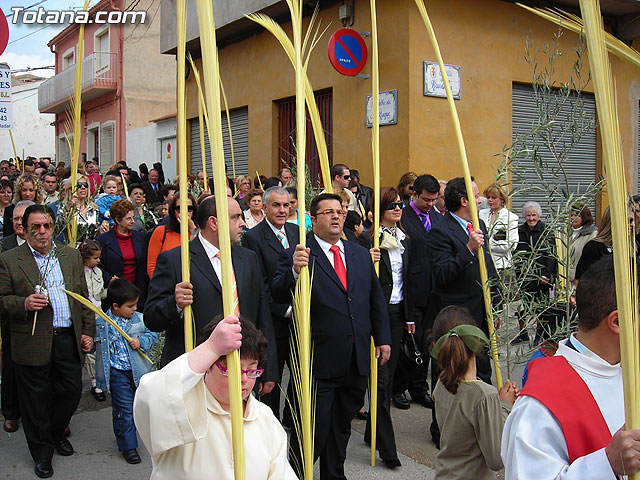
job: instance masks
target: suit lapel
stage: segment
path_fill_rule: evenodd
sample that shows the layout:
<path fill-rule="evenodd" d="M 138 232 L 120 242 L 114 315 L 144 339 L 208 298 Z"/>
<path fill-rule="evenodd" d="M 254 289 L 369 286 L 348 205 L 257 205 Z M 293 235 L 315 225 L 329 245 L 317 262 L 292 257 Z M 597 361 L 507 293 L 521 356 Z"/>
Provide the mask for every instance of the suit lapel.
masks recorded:
<path fill-rule="evenodd" d="M 464 245 L 466 246 L 470 236 L 463 231 L 462 227 L 458 221 L 452 216 L 449 213 L 446 217 L 450 231 L 451 231 L 453 236 Z"/>
<path fill-rule="evenodd" d="M 65 283 L 65 288 L 69 290 L 73 290 L 73 278 L 72 267 L 71 262 L 67 260 L 67 253 L 61 245 L 57 245 L 56 248 L 58 260 L 63 274 L 63 278 Z"/>
<path fill-rule="evenodd" d="M 262 230 L 262 231 L 266 244 L 276 252 L 279 254 L 284 248 L 281 243 L 279 239 L 278 239 L 265 219 L 265 220 L 258 225 Z"/>
<path fill-rule="evenodd" d="M 222 291 L 220 282 L 214 270 L 210 260 L 199 239 L 197 238 L 190 243 L 190 250 L 191 264 L 196 267 L 205 278 L 220 292 Z"/>
<path fill-rule="evenodd" d="M 285 230 L 289 244 L 289 246 L 296 246 L 299 242 L 299 227 L 296 225 L 286 221 L 285 226 Z"/>
<path fill-rule="evenodd" d="M 311 253 L 315 258 L 315 265 L 319 265 L 324 270 L 328 277 L 332 280 L 344 291 L 346 291 L 333 267 L 322 249 L 315 239 L 314 235 L 311 235 L 308 242 Z M 347 272 L 347 280 L 349 286 L 349 275 Z M 346 246 L 345 248 L 345 258 L 346 256 Z M 346 267 L 348 270 L 349 266 Z"/>
<path fill-rule="evenodd" d="M 19 266 L 33 287 L 40 282 L 40 273 L 32 253 L 26 241 L 22 246 L 16 247 L 18 251 Z"/>

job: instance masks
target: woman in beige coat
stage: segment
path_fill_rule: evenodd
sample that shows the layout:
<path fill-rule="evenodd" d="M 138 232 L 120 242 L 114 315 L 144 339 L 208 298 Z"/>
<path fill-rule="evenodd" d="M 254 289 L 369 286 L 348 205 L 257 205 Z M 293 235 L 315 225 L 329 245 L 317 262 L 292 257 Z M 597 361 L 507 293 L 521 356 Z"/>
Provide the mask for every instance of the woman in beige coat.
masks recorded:
<path fill-rule="evenodd" d="M 574 284 L 575 278 L 576 268 L 582 254 L 583 248 L 587 243 L 595 238 L 598 232 L 592 215 L 588 206 L 583 206 L 573 210 L 571 216 L 571 224 L 572 230 L 571 237 L 569 241 L 569 280 Z"/>

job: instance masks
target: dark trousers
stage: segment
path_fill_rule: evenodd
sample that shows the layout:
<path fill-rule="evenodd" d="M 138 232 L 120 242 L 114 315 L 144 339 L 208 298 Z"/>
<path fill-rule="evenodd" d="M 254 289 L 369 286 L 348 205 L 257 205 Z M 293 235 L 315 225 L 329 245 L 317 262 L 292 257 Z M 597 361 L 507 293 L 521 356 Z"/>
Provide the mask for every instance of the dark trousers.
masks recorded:
<path fill-rule="evenodd" d="M 0 388 L 0 398 L 1 410 L 4 418 L 10 420 L 16 420 L 20 418 L 20 410 L 18 396 L 16 376 L 14 364 L 11 355 L 11 342 L 9 326 L 9 322 L 3 321 L 1 326 L 2 340 L 2 384 Z"/>
<path fill-rule="evenodd" d="M 430 358 L 428 346 L 424 344 L 425 331 L 432 328 L 432 324 L 427 320 L 427 307 L 422 308 L 414 307 L 414 317 L 416 330 L 414 336 L 415 341 L 422 354 L 423 363 L 417 366 L 416 362 L 409 358 L 402 352 L 400 352 L 398 363 L 395 371 L 393 387 L 393 394 L 398 394 L 403 393 L 408 390 L 413 399 L 429 393 L 429 386 L 427 381 L 428 375 L 428 370 Z"/>
<path fill-rule="evenodd" d="M 351 432 L 351 421 L 364 402 L 364 395 L 366 390 L 368 377 L 359 375 L 354 352 L 347 372 L 343 377 L 316 380 L 315 434 L 314 439 L 314 460 L 320 457 L 320 480 L 343 480 L 347 446 Z M 301 461 L 300 446 L 297 435 L 292 431 L 290 464 L 297 471 L 299 478 L 303 477 L 298 466 L 302 465 Z"/>
<path fill-rule="evenodd" d="M 285 417 L 291 418 L 290 409 L 285 401 L 285 408 L 283 414 L 283 418 L 280 418 L 280 399 L 282 393 L 281 382 L 276 382 L 276 385 L 272 391 L 272 392 L 261 397 L 261 401 L 270 407 L 276 417 L 282 422 Z M 276 347 L 278 362 L 278 374 L 280 379 L 282 378 L 285 362 L 290 366 L 289 355 L 290 345 L 289 340 L 289 336 L 276 337 Z"/>
<path fill-rule="evenodd" d="M 378 368 L 377 433 L 376 448 L 383 460 L 392 460 L 397 459 L 397 451 L 390 409 L 394 372 L 399 356 L 400 344 L 405 326 L 404 305 L 402 303 L 395 305 L 389 305 L 388 309 L 390 318 L 392 343 L 390 360 L 385 365 Z M 370 443 L 371 413 L 367 419 L 364 437 L 366 443 Z"/>
<path fill-rule="evenodd" d="M 75 335 L 72 328 L 59 335 L 53 335 L 51 358 L 48 364 L 43 366 L 26 366 L 15 363 L 19 399 L 24 430 L 30 452 L 35 463 L 52 459 L 55 443 L 64 438 L 64 431 L 77 407 L 80 399 L 82 387 L 81 378 L 81 362 L 78 354 Z"/>
<path fill-rule="evenodd" d="M 136 449 L 138 445 L 133 415 L 133 404 L 136 388 L 131 370 L 123 371 L 114 368 L 110 368 L 110 389 L 112 405 L 112 410 L 113 430 L 116 438 L 119 451 L 126 451 Z"/>

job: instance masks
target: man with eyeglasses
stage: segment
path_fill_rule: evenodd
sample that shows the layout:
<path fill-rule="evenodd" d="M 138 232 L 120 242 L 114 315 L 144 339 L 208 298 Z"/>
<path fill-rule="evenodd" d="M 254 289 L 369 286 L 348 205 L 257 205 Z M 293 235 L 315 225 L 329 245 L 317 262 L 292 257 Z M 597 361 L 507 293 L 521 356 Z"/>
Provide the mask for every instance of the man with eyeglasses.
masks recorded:
<path fill-rule="evenodd" d="M 56 175 L 52 172 L 48 172 L 43 175 L 42 179 L 43 187 L 43 198 L 42 205 L 48 205 L 55 202 L 59 200 L 59 193 L 57 189 L 58 184 Z"/>
<path fill-rule="evenodd" d="M 42 205 L 31 205 L 23 212 L 22 223 L 26 233 L 26 242 L 19 247 L 0 254 L 0 315 L 9 319 L 13 348 L 12 352 L 25 434 L 30 452 L 35 463 L 35 472 L 38 477 L 47 478 L 53 475 L 51 461 L 54 450 L 63 456 L 73 455 L 74 451 L 64 432 L 79 402 L 82 390 L 82 353 L 92 349 L 95 326 L 95 315 L 79 303 L 69 299 L 62 289 L 74 291 L 86 298 L 88 295 L 80 253 L 74 249 L 53 243 L 53 218 L 49 208 Z"/>
<path fill-rule="evenodd" d="M 396 370 L 392 395 L 393 404 L 400 409 L 410 409 L 410 404 L 405 393 L 408 390 L 412 400 L 427 408 L 433 408 L 433 401 L 429 394 L 429 386 L 427 380 L 430 357 L 428 346 L 424 345 L 424 332 L 432 328 L 434 318 L 437 313 L 430 310 L 431 284 L 431 267 L 426 246 L 427 233 L 443 219 L 433 208 L 438 197 L 439 183 L 432 175 L 424 174 L 417 177 L 414 182 L 412 196 L 408 207 L 403 210 L 401 223 L 412 241 L 409 272 L 409 287 L 415 310 L 412 315 L 416 322 L 413 326 L 409 325 L 407 334 L 412 333 L 422 353 L 423 364 L 419 365 L 401 353 Z"/>
<path fill-rule="evenodd" d="M 349 197 L 349 203 L 347 209 L 353 211 L 358 211 L 358 206 L 356 196 L 348 189 L 351 177 L 349 168 L 343 164 L 334 164 L 331 169 L 332 185 L 334 194 L 338 194 L 342 189 Z M 321 190 L 321 194 L 325 193 L 325 190 Z"/>
<path fill-rule="evenodd" d="M 347 446 L 351 431 L 351 421 L 363 403 L 370 367 L 370 340 L 372 335 L 376 346 L 376 354 L 383 365 L 389 359 L 391 337 L 387 305 L 368 250 L 353 242 L 342 242 L 341 237 L 344 220 L 341 198 L 334 194 L 320 194 L 312 200 L 309 208 L 314 233 L 308 236 L 307 248 L 297 245 L 282 252 L 271 289 L 274 300 L 281 303 L 291 302 L 291 293 L 302 267 L 307 265 L 313 273 L 310 314 L 313 345 L 313 376 L 316 382 L 314 458 L 320 457 L 320 480 L 344 479 L 344 464 Z M 291 435 L 291 464 L 295 470 L 301 465 L 298 437 Z"/>

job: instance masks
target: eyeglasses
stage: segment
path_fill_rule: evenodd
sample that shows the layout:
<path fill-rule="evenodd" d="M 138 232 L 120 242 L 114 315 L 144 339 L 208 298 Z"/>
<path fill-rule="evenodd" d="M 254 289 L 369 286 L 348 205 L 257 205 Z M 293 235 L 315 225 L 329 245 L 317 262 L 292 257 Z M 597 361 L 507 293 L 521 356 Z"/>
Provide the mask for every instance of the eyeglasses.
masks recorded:
<path fill-rule="evenodd" d="M 188 208 L 187 206 L 188 211 L 192 211 L 194 210 L 194 206 L 192 205 L 188 205 Z M 181 207 L 177 206 L 175 207 L 175 211 L 180 212 L 180 208 Z"/>
<path fill-rule="evenodd" d="M 343 175 L 343 177 L 346 181 L 347 180 L 351 179 L 351 175 Z"/>
<path fill-rule="evenodd" d="M 89 188 L 89 184 L 86 182 L 78 182 L 77 184 L 77 188 Z"/>
<path fill-rule="evenodd" d="M 29 226 L 30 229 L 34 231 L 38 231 L 42 228 L 43 228 L 48 231 L 50 230 L 52 226 L 51 223 L 46 223 L 40 224 L 34 223 Z"/>
<path fill-rule="evenodd" d="M 384 209 L 387 210 L 393 210 L 396 208 L 404 209 L 405 205 L 403 202 L 391 202 L 387 204 Z"/>
<path fill-rule="evenodd" d="M 423 202 L 426 204 L 433 204 L 437 202 L 438 198 L 438 197 L 432 199 L 423 197 L 424 196 L 419 196 L 418 198 Z"/>
<path fill-rule="evenodd" d="M 333 216 L 335 213 L 339 216 L 344 216 L 345 214 L 344 210 L 340 209 L 341 210 L 331 209 L 324 209 L 326 210 L 316 212 L 316 216 L 319 215 L 324 215 Z"/>
<path fill-rule="evenodd" d="M 248 378 L 258 378 L 264 373 L 264 369 L 258 368 L 260 369 L 252 369 L 246 370 L 242 369 L 240 370 L 241 374 L 246 374 Z M 223 376 L 228 377 L 228 368 L 224 366 L 217 362 L 214 362 L 214 364 L 221 372 Z"/>

